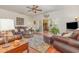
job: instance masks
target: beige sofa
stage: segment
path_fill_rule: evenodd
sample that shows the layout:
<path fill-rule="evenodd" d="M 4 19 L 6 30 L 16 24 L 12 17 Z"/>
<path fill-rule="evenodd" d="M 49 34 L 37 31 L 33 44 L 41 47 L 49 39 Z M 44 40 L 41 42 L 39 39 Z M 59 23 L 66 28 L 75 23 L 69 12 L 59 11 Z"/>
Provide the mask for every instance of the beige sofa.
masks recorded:
<path fill-rule="evenodd" d="M 5 39 L 7 39 L 8 42 L 12 42 L 12 41 L 20 39 L 20 36 L 18 35 L 13 35 L 13 33 L 12 32 L 8 32 L 7 36 L 9 37 L 2 37 L 4 36 L 0 37 L 0 45 L 5 43 Z"/>

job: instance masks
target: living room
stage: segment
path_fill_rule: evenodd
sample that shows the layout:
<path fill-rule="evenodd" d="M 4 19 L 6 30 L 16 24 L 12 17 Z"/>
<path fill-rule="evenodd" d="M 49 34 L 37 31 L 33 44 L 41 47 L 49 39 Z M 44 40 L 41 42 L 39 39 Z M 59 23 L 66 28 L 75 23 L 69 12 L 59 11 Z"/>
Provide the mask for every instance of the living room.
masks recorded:
<path fill-rule="evenodd" d="M 0 36 L 6 38 L 8 38 L 6 39 L 4 40 L 1 37 L 0 41 L 1 40 L 3 40 L 3 41 L 3 42 L 1 41 L 0 44 L 0 52 L 2 53 L 6 52 L 4 53 L 22 53 L 20 52 L 25 53 L 62 53 L 62 52 L 64 53 L 71 52 L 69 53 L 74 52 L 79 52 L 79 48 L 78 50 L 79 45 L 77 44 L 79 44 L 78 39 L 79 41 L 78 33 L 77 33 L 74 35 L 78 37 L 76 38 L 72 38 L 74 39 L 68 38 L 72 35 L 72 31 L 74 33 L 77 28 L 78 31 L 79 12 L 79 6 L 77 5 L 0 5 L 0 20 L 1 18 L 0 22 L 1 24 L 0 31 L 3 33 L 0 33 L 0 34 L 3 34 L 3 36 L 1 35 Z M 9 20 L 14 20 L 10 22 L 7 22 Z M 66 38 L 70 40 L 68 41 L 66 41 Z M 13 40 L 6 40 L 9 39 L 9 38 Z M 6 21 L 6 23 L 1 23 L 4 22 L 5 22 Z M 9 44 L 8 42 L 10 41 L 11 41 Z M 66 43 L 68 44 L 64 44 L 64 42 Z M 76 24 L 73 23 L 77 22 L 76 23 Z M 22 39 L 23 42 L 21 42 Z M 75 39 L 77 40 L 72 40 Z M 5 36 L 4 34 L 5 32 Z M 15 39 L 14 41 L 13 39 Z M 20 38 L 21 40 L 19 40 Z M 72 25 L 74 26 L 71 26 Z M 69 48 L 66 48 L 67 47 Z"/>

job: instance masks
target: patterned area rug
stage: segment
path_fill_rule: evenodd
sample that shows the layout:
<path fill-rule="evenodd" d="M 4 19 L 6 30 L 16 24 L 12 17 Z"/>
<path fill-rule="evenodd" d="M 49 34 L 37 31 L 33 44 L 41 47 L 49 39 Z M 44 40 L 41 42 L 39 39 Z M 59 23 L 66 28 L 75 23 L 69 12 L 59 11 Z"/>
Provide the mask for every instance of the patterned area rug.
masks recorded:
<path fill-rule="evenodd" d="M 35 35 L 31 38 L 30 38 L 29 42 L 29 46 L 39 51 L 39 53 L 44 53 L 48 51 L 46 50 L 50 47 L 49 46 L 48 44 L 44 42 L 43 37 L 44 36 L 39 35 Z"/>

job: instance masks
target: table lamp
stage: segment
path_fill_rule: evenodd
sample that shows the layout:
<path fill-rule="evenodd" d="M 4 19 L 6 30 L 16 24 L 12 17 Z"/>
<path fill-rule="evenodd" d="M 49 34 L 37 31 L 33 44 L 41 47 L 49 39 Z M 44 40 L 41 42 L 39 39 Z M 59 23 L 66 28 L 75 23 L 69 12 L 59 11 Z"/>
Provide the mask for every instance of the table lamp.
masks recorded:
<path fill-rule="evenodd" d="M 9 46 L 8 41 L 8 37 L 7 33 L 12 30 L 15 29 L 14 24 L 14 20 L 12 19 L 0 19 L 0 31 L 1 31 L 3 35 L 2 34 L 5 44 L 4 43 L 3 47 L 8 47 Z"/>

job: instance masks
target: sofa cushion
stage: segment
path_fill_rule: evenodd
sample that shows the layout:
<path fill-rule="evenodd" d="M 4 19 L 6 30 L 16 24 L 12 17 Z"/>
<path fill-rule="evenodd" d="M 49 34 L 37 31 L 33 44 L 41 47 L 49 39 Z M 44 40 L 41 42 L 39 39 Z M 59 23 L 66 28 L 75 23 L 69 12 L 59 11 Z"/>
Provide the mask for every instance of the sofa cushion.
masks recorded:
<path fill-rule="evenodd" d="M 24 32 L 24 29 L 20 29 L 21 32 Z"/>
<path fill-rule="evenodd" d="M 15 28 L 15 32 L 18 32 L 17 28 L 16 30 Z"/>
<path fill-rule="evenodd" d="M 79 34 L 79 30 L 77 30 L 73 32 L 71 36 L 72 39 L 77 39 L 77 37 Z"/>
<path fill-rule="evenodd" d="M 4 42 L 3 38 L 0 38 L 0 44 L 4 43 Z"/>

